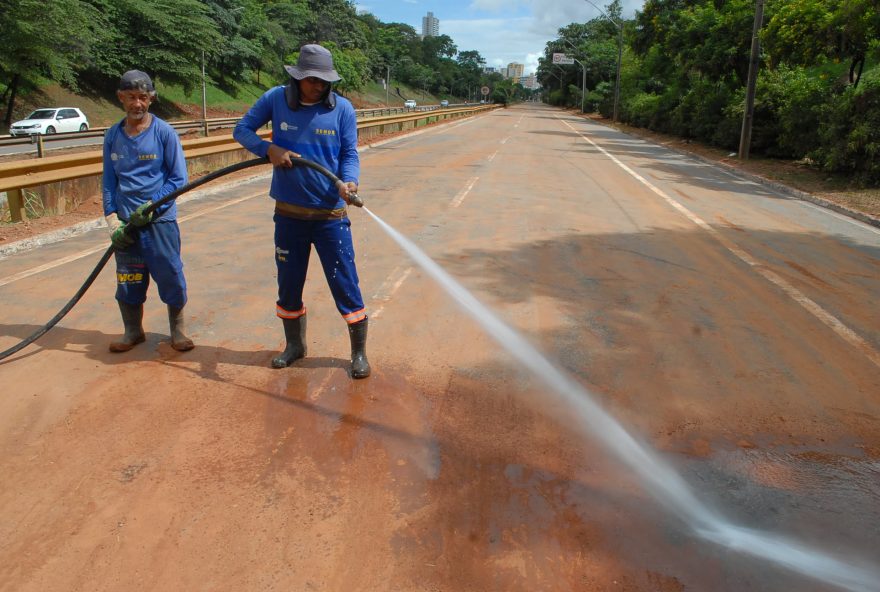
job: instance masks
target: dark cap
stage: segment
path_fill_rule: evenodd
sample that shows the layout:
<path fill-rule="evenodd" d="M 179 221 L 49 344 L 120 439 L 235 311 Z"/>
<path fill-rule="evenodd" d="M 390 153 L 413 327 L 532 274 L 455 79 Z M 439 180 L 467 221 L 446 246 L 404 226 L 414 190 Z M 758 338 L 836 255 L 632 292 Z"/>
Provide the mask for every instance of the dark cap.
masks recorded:
<path fill-rule="evenodd" d="M 300 80 L 309 77 L 315 77 L 330 83 L 339 81 L 341 78 L 334 68 L 332 56 L 329 50 L 319 45 L 312 44 L 302 46 L 296 66 L 284 66 L 289 75 L 295 79 Z"/>
<path fill-rule="evenodd" d="M 142 71 L 136 70 L 130 70 L 122 75 L 119 81 L 118 90 L 122 91 L 131 90 L 138 90 L 146 92 L 156 92 L 149 75 Z"/>

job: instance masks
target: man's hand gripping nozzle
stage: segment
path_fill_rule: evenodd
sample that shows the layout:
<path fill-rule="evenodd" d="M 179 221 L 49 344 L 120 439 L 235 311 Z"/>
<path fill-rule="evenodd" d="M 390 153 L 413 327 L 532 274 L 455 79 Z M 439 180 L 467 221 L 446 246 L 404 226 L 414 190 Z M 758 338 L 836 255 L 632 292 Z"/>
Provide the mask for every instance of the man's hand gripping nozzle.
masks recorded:
<path fill-rule="evenodd" d="M 345 195 L 344 199 L 349 204 L 358 207 L 363 207 L 364 203 L 357 193 L 349 191 L 346 184 L 343 181 L 339 180 L 336 184 L 341 194 Z"/>

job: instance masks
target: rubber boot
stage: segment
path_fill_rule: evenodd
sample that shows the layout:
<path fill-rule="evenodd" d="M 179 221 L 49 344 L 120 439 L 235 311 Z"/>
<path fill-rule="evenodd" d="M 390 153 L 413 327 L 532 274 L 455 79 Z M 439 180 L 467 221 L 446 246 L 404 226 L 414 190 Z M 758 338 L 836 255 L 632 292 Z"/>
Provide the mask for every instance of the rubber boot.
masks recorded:
<path fill-rule="evenodd" d="M 298 359 L 305 357 L 307 352 L 306 341 L 306 315 L 293 319 L 282 319 L 286 343 L 285 349 L 279 355 L 272 359 L 272 367 L 277 368 L 285 368 Z"/>
<path fill-rule="evenodd" d="M 366 346 L 368 327 L 368 318 L 364 318 L 363 320 L 348 326 L 351 343 L 351 372 L 352 378 L 359 379 L 370 376 L 371 370 L 366 354 Z"/>
<path fill-rule="evenodd" d="M 121 339 L 110 343 L 109 347 L 109 351 L 116 353 L 125 352 L 130 350 L 136 345 L 145 341 L 145 334 L 142 326 L 143 312 L 143 305 L 131 305 L 118 301 L 119 306 L 125 330 L 124 334 Z"/>
<path fill-rule="evenodd" d="M 171 338 L 171 344 L 172 348 L 178 351 L 188 351 L 194 348 L 194 342 L 184 334 L 185 326 L 183 312 L 183 307 L 179 308 L 168 305 L 168 313 Z"/>

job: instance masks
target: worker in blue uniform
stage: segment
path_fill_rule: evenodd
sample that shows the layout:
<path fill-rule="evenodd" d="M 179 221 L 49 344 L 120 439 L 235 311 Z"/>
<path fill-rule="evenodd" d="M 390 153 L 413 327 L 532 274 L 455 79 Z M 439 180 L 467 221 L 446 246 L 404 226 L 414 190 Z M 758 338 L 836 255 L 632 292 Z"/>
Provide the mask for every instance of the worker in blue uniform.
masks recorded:
<path fill-rule="evenodd" d="M 329 51 L 320 45 L 310 44 L 302 46 L 296 66 L 284 66 L 290 78 L 287 84 L 270 89 L 260 97 L 234 129 L 234 138 L 254 154 L 268 158 L 274 167 L 269 196 L 275 200 L 275 257 L 278 274 L 278 296 L 275 313 L 282 319 L 286 343 L 285 349 L 271 361 L 274 368 L 284 368 L 306 355 L 306 307 L 302 299 L 311 248 L 314 244 L 337 308 L 348 326 L 351 346 L 351 374 L 353 378 L 366 378 L 371 370 L 366 354 L 368 319 L 359 286 L 350 223 L 346 207 L 357 193 L 360 168 L 357 146 L 356 114 L 350 102 L 333 91 L 332 84 L 340 80 Z M 312 160 L 332 172 L 344 183 L 338 187 L 325 176 L 310 168 L 293 166 L 291 157 Z M 272 125 L 272 141 L 265 141 L 256 132 L 270 121 Z"/>
<path fill-rule="evenodd" d="M 157 283 L 160 299 L 167 305 L 172 347 L 180 352 L 194 348 L 192 340 L 185 335 L 183 310 L 187 300 L 187 292 L 181 257 L 181 241 L 175 201 L 171 201 L 150 214 L 144 212 L 149 205 L 185 185 L 188 179 L 186 164 L 179 136 L 169 124 L 149 112 L 149 107 L 157 95 L 150 77 L 142 71 L 130 70 L 120 78 L 117 94 L 126 116 L 106 132 L 103 147 L 103 210 L 115 249 L 117 287 L 116 294 L 124 325 L 124 336 L 108 346 L 111 352 L 123 352 L 146 340 L 143 325 L 143 308 L 151 278 Z M 127 225 L 133 225 L 137 230 L 125 229 Z"/>

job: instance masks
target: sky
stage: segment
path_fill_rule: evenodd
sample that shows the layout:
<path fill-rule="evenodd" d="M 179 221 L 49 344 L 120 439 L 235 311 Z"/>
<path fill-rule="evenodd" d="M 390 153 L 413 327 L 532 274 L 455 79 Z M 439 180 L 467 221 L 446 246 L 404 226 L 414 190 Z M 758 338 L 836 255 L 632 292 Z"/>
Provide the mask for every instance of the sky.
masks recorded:
<path fill-rule="evenodd" d="M 448 35 L 460 51 L 477 50 L 486 61 L 486 66 L 505 67 L 512 62 L 524 64 L 526 75 L 534 72 L 538 65 L 538 57 L 543 56 L 546 43 L 558 37 L 558 29 L 574 22 L 585 22 L 602 14 L 585 0 L 355 0 L 356 9 L 369 12 L 385 23 L 397 22 L 411 25 L 420 35 L 422 19 L 429 11 L 440 20 L 440 34 Z M 623 0 L 624 16 L 629 17 L 644 4 L 644 0 Z M 610 0 L 592 0 L 603 10 Z"/>

